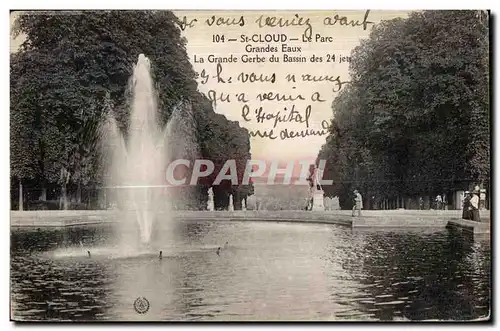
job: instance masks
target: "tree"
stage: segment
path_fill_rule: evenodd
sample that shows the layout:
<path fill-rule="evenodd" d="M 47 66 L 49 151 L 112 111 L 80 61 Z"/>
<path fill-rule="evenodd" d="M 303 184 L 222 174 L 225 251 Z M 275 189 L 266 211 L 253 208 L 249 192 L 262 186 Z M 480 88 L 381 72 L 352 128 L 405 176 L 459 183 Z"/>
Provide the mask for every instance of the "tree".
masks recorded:
<path fill-rule="evenodd" d="M 130 92 L 128 83 L 139 54 L 144 54 L 151 60 L 153 76 L 158 94 L 159 124 L 165 126 L 175 106 L 182 102 L 191 103 L 196 123 L 197 136 L 201 138 L 210 127 L 204 126 L 204 122 L 212 123 L 219 120 L 221 132 L 228 131 L 232 124 L 220 115 L 215 114 L 210 104 L 197 90 L 194 71 L 189 61 L 185 46 L 186 40 L 181 36 L 177 18 L 171 11 L 82 11 L 67 15 L 47 14 L 27 12 L 21 13 L 17 19 L 14 33 L 27 36 L 19 50 L 11 59 L 11 147 L 14 155 L 11 164 L 13 178 L 32 180 L 35 186 L 47 183 L 59 183 L 65 192 L 65 185 L 98 185 L 102 183 L 95 145 L 99 134 L 99 127 L 108 115 L 109 109 L 100 105 L 112 104 L 112 115 L 116 118 L 121 130 L 126 133 L 128 129 L 129 102 Z M 201 148 L 202 157 L 211 158 L 210 151 L 216 146 L 222 146 L 223 139 L 214 135 L 208 144 Z"/>
<path fill-rule="evenodd" d="M 329 136 L 318 157 L 329 158 L 333 167 L 329 174 L 346 187 L 350 183 L 367 193 L 383 198 L 437 194 L 466 188 L 473 182 L 489 182 L 488 43 L 488 24 L 484 12 L 464 11 L 424 11 L 412 13 L 407 19 L 396 19 L 382 22 L 373 28 L 370 37 L 353 50 L 350 66 L 351 85 L 340 93 L 333 105 L 334 118 Z M 339 195 L 342 190 L 337 186 L 334 190 Z"/>
<path fill-rule="evenodd" d="M 254 193 L 253 188 L 253 184 L 245 185 L 241 185 L 246 168 L 247 160 L 251 159 L 249 134 L 247 129 L 240 127 L 237 121 L 227 121 L 223 115 L 213 114 L 211 110 L 211 102 L 204 96 L 199 99 L 199 107 L 207 112 L 199 112 L 196 117 L 199 128 L 199 139 L 202 156 L 211 160 L 214 164 L 215 168 L 212 174 L 206 178 L 201 182 L 202 186 L 208 189 L 214 182 L 219 173 L 228 160 L 235 160 L 238 180 L 238 185 L 234 185 L 228 180 L 224 180 L 214 188 L 214 198 L 215 208 L 220 209 L 226 209 L 229 204 L 229 195 L 232 194 L 235 210 L 241 209 L 241 201 Z"/>

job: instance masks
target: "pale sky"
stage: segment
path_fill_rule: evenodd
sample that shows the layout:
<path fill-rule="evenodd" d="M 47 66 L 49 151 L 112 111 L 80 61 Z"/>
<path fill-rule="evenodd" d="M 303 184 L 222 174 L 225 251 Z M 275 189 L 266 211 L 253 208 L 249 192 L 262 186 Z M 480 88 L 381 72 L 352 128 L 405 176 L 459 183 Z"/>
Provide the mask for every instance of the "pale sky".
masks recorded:
<path fill-rule="evenodd" d="M 187 40 L 187 51 L 194 68 L 200 74 L 204 69 L 211 77 L 206 84 L 199 84 L 199 90 L 206 94 L 212 89 L 219 97 L 221 92 L 230 97 L 230 103 L 218 101 L 215 110 L 250 130 L 270 130 L 273 126 L 272 120 L 257 124 L 255 110 L 262 106 L 265 113 L 273 113 L 288 114 L 292 105 L 304 118 L 307 106 L 311 105 L 310 111 L 309 128 L 315 130 L 322 130 L 321 124 L 323 120 L 329 121 L 332 116 L 331 104 L 337 94 L 332 91 L 334 84 L 330 82 L 302 82 L 302 75 L 340 77 L 341 81 L 349 81 L 348 62 L 338 63 L 341 56 L 349 56 L 353 48 L 359 45 L 361 39 L 368 37 L 372 24 L 364 31 L 362 26 L 342 26 L 340 20 L 333 25 L 324 25 L 325 18 L 330 16 L 331 22 L 335 22 L 335 14 L 339 18 L 345 15 L 348 23 L 352 20 L 362 22 L 366 11 L 337 11 L 330 11 L 193 11 L 174 11 L 181 20 L 185 15 L 188 22 L 195 19 L 194 26 L 186 28 L 183 34 Z M 251 139 L 251 151 L 253 159 L 285 161 L 307 159 L 314 159 L 325 140 L 326 135 L 280 140 L 280 131 L 285 128 L 296 131 L 307 130 L 304 123 L 278 123 L 273 133 L 279 138 L 274 140 L 256 137 Z M 257 19 L 262 16 L 261 22 L 273 22 L 269 17 L 275 17 L 274 24 L 278 23 L 278 19 L 286 20 L 301 19 L 304 23 L 308 18 L 312 29 L 313 41 L 317 34 L 325 37 L 324 42 L 301 42 L 302 36 L 307 26 L 277 27 L 259 27 Z M 238 63 L 222 63 L 222 75 L 225 80 L 232 76 L 232 83 L 221 84 L 215 79 L 217 64 L 208 62 L 208 57 L 211 53 L 215 57 L 228 57 L 232 55 L 237 59 Z M 374 23 L 398 17 L 407 17 L 408 12 L 396 11 L 371 11 L 367 20 Z M 275 83 L 266 82 L 242 83 L 237 78 L 241 72 L 270 76 L 275 73 Z M 282 101 L 257 100 L 257 94 L 270 92 L 285 95 L 303 96 L 306 100 Z M 209 27 L 205 21 L 214 15 L 221 18 L 238 21 L 244 16 L 245 25 L 219 26 L 216 23 Z M 241 35 L 251 38 L 264 38 L 267 34 L 288 39 L 283 42 L 240 42 Z M 277 52 L 258 53 L 245 51 L 245 47 L 263 47 L 268 45 L 276 48 Z M 242 63 L 241 57 L 246 54 L 250 57 L 257 55 L 267 58 L 265 63 Z M 308 62 L 283 62 L 283 54 L 296 57 L 303 56 Z M 301 48 L 300 52 L 282 52 L 282 44 Z M 311 102 L 311 97 L 316 91 L 325 102 Z M 243 121 L 242 108 L 245 104 L 250 109 L 246 118 L 251 121 Z M 11 40 L 11 51 L 15 51 L 19 46 L 21 39 Z M 244 93 L 248 103 L 237 102 L 237 94 Z M 311 63 L 310 58 L 314 55 L 323 58 L 321 63 Z M 286 74 L 295 75 L 297 82 L 287 82 L 285 78 Z M 214 35 L 224 36 L 224 42 L 213 42 Z M 268 60 L 273 54 L 281 60 L 277 63 L 272 63 Z M 204 63 L 194 62 L 195 55 L 198 60 L 204 58 Z M 335 63 L 326 61 L 334 55 Z M 292 42 L 290 38 L 299 38 Z"/>
<path fill-rule="evenodd" d="M 303 115 L 307 106 L 311 105 L 310 127 L 321 131 L 321 122 L 325 120 L 329 121 L 332 116 L 331 104 L 337 94 L 332 91 L 333 84 L 329 82 L 300 82 L 302 73 L 318 76 L 325 75 L 335 77 L 340 76 L 342 81 L 349 81 L 348 62 L 338 63 L 340 56 L 349 56 L 353 48 L 359 45 L 361 39 L 368 37 L 371 24 L 366 31 L 362 27 L 340 26 L 338 21 L 334 26 L 327 26 L 323 24 L 325 17 L 345 16 L 350 20 L 362 22 L 366 11 L 293 11 L 189 12 L 174 12 L 180 18 L 186 16 L 188 22 L 196 18 L 193 28 L 187 28 L 183 33 L 188 41 L 187 50 L 195 70 L 199 73 L 204 69 L 212 75 L 216 75 L 216 64 L 208 62 L 206 58 L 210 54 L 217 56 L 228 56 L 232 54 L 238 58 L 238 63 L 226 63 L 222 65 L 224 76 L 233 76 L 233 82 L 229 84 L 217 83 L 217 79 L 211 79 L 205 84 L 199 84 L 199 90 L 205 93 L 212 90 L 230 95 L 231 102 L 218 102 L 215 111 L 224 115 L 231 120 L 239 121 L 240 125 L 252 130 L 272 129 L 273 123 L 256 123 L 254 113 L 255 109 L 262 106 L 264 111 L 284 113 L 284 107 L 290 108 L 295 103 L 296 109 Z M 284 161 L 306 159 L 314 159 L 325 140 L 325 135 L 283 140 L 279 138 L 274 140 L 256 137 L 251 139 L 252 158 L 259 159 Z M 332 37 L 334 42 L 319 42 L 305 43 L 300 40 L 306 27 L 259 27 L 256 21 L 263 14 L 263 22 L 267 16 L 292 20 L 297 13 L 305 21 L 309 17 L 313 30 L 313 35 L 319 34 L 325 37 Z M 284 34 L 289 38 L 299 38 L 299 41 L 286 41 L 287 46 L 301 46 L 301 53 L 286 53 L 291 56 L 305 56 L 309 61 L 305 63 L 284 63 L 282 57 L 282 42 L 242 43 L 238 40 L 242 34 L 250 37 L 255 34 Z M 254 46 L 265 46 L 269 44 L 278 48 L 278 52 L 264 54 L 269 57 L 272 53 L 281 58 L 279 63 L 241 63 L 240 57 L 245 54 L 252 56 L 260 53 L 246 53 L 245 48 L 248 43 Z M 287 94 L 301 94 L 307 100 L 291 102 L 263 101 L 255 100 L 258 93 L 271 92 Z M 239 72 L 265 74 L 276 73 L 276 83 L 243 83 L 235 81 Z M 208 26 L 204 21 L 213 15 L 238 20 L 242 14 L 245 19 L 245 26 Z M 399 11 L 371 11 L 367 20 L 375 23 L 397 17 L 407 17 L 408 13 Z M 235 94 L 243 92 L 247 96 L 250 112 L 248 118 L 250 122 L 244 121 L 241 114 L 244 103 L 237 102 Z M 305 123 L 282 123 L 277 125 L 277 136 L 282 128 L 298 130 L 306 130 Z M 310 97 L 315 92 L 319 92 L 324 102 L 311 102 Z M 309 59 L 313 54 L 323 57 L 323 63 L 310 63 Z M 211 42 L 214 34 L 225 36 L 226 41 L 222 43 Z M 286 74 L 296 74 L 297 83 L 288 83 L 285 79 Z M 194 57 L 205 57 L 205 63 L 194 63 Z M 336 63 L 326 62 L 328 55 L 335 55 Z M 228 41 L 229 38 L 237 38 L 238 41 Z"/>

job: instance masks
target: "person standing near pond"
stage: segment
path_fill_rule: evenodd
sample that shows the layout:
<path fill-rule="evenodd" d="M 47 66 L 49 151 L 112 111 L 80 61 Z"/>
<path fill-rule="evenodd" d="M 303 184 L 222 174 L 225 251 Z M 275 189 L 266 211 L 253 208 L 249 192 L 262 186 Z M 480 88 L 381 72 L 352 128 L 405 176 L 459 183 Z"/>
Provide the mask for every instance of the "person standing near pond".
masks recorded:
<path fill-rule="evenodd" d="M 472 197 L 470 198 L 470 202 L 471 218 L 473 221 L 480 222 L 479 207 L 479 198 L 478 193 L 480 192 L 473 191 L 472 193 Z"/>
<path fill-rule="evenodd" d="M 435 202 L 436 200 L 436 210 L 442 209 L 441 208 L 442 202 L 442 198 L 441 195 L 438 194 L 436 197 Z"/>
<path fill-rule="evenodd" d="M 362 197 L 358 190 L 354 190 L 354 196 L 355 194 L 354 201 L 354 205 L 352 211 L 352 216 L 355 216 L 355 210 L 359 211 L 358 212 L 358 216 L 361 216 L 361 209 L 364 207 L 362 206 L 363 202 Z"/>

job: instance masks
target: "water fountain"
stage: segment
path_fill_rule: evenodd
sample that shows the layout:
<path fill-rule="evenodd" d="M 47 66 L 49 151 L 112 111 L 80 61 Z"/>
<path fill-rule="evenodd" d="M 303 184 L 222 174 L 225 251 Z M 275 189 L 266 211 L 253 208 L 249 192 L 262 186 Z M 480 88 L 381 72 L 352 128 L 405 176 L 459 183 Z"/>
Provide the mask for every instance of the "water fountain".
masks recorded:
<path fill-rule="evenodd" d="M 150 70 L 151 66 L 148 58 L 141 54 L 134 69 L 130 85 L 132 95 L 128 135 L 122 134 L 113 118 L 109 119 L 107 127 L 107 143 L 112 161 L 108 170 L 109 175 L 107 183 L 113 200 L 117 202 L 122 211 L 119 230 L 128 246 L 139 238 L 142 245 L 150 243 L 155 224 L 155 219 L 161 214 L 162 222 L 169 221 L 164 219 L 169 217 L 169 207 L 165 192 L 165 171 L 168 160 L 167 140 L 168 130 L 159 126 L 157 119 L 156 97 Z"/>

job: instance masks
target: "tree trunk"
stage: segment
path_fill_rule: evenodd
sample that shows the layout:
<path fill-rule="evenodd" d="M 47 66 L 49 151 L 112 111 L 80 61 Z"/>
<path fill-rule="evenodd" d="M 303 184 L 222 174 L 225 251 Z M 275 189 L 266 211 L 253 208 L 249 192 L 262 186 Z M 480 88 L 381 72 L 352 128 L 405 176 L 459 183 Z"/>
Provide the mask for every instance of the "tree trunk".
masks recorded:
<path fill-rule="evenodd" d="M 45 184 L 42 184 L 41 194 L 39 198 L 40 201 L 46 201 L 47 199 L 47 190 L 45 186 Z"/>
<path fill-rule="evenodd" d="M 241 210 L 242 208 L 242 204 L 240 195 L 239 191 L 235 190 L 234 194 L 233 195 L 233 202 L 234 210 Z"/>
<path fill-rule="evenodd" d="M 87 188 L 87 209 L 91 209 L 91 189 Z"/>
<path fill-rule="evenodd" d="M 77 203 L 81 203 L 82 194 L 81 189 L 81 185 L 79 180 L 77 187 L 76 197 Z"/>
<path fill-rule="evenodd" d="M 67 210 L 68 208 L 68 203 L 67 194 L 66 183 L 63 183 L 62 188 L 62 208 L 63 210 Z"/>
<path fill-rule="evenodd" d="M 61 173 L 60 178 L 62 182 L 61 189 L 62 187 L 62 202 L 60 199 L 60 209 L 61 207 L 61 201 L 62 203 L 62 209 L 67 211 L 68 207 L 67 190 L 67 185 L 69 181 L 70 177 L 70 173 L 63 167 L 62 169 L 61 167 Z"/>
<path fill-rule="evenodd" d="M 19 211 L 23 211 L 23 191 L 22 182 L 23 181 L 19 180 Z"/>

